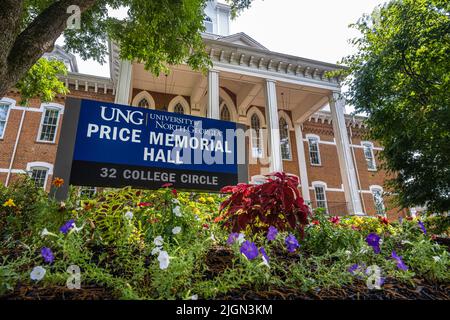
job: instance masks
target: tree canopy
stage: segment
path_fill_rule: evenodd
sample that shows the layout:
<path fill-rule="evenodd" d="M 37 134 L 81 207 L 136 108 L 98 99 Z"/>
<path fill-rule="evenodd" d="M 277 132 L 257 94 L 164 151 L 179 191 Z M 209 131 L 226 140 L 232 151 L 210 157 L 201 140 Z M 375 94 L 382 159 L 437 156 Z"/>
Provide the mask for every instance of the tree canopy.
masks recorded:
<path fill-rule="evenodd" d="M 387 185 L 395 194 L 399 204 L 403 207 L 426 205 L 430 210 L 445 211 L 450 209 L 450 0 L 395 0 L 375 9 L 372 14 L 364 16 L 353 26 L 360 31 L 361 36 L 351 42 L 357 47 L 357 53 L 344 59 L 343 63 L 349 66 L 346 82 L 349 88 L 346 97 L 356 111 L 368 114 L 369 137 L 380 142 L 385 149 L 381 154 L 384 167 L 393 174 Z"/>
<path fill-rule="evenodd" d="M 65 48 L 71 52 L 80 54 L 83 59 L 91 58 L 99 62 L 103 63 L 108 52 L 108 39 L 120 44 L 122 58 L 142 62 L 150 72 L 157 74 L 168 69 L 167 65 L 185 62 L 195 69 L 206 69 L 210 62 L 205 52 L 201 34 L 204 29 L 204 15 L 203 10 L 208 0 L 26 0 L 1 0 L 0 8 L 0 96 L 3 96 L 22 79 L 29 76 L 28 72 L 43 54 L 52 50 L 56 40 L 63 34 L 65 38 Z M 226 0 L 231 5 L 234 16 L 241 10 L 250 6 L 252 0 Z M 69 19 L 77 12 L 70 8 L 77 8 L 81 14 L 80 28 L 67 28 Z M 127 18 L 119 19 L 110 16 L 111 9 L 127 8 Z M 42 85 L 34 90 L 37 95 L 43 89 Z M 51 90 L 50 86 L 44 90 Z"/>

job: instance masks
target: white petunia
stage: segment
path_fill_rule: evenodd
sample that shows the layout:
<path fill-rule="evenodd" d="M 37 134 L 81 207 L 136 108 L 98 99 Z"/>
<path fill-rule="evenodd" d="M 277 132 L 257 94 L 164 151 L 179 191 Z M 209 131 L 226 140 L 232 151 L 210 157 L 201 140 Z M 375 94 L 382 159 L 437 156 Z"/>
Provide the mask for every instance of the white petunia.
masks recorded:
<path fill-rule="evenodd" d="M 345 253 L 347 256 L 351 256 L 352 254 L 353 253 L 349 250 L 346 250 Z"/>
<path fill-rule="evenodd" d="M 211 233 L 210 239 L 214 242 L 216 242 L 216 239 L 213 233 Z"/>
<path fill-rule="evenodd" d="M 167 252 L 165 251 L 160 251 L 158 256 L 158 260 L 160 264 L 160 269 L 162 269 L 163 270 L 168 268 L 169 264 L 169 256 Z"/>
<path fill-rule="evenodd" d="M 85 224 L 84 223 L 81 227 L 77 227 L 75 223 L 74 222 L 73 227 L 71 231 L 75 232 L 79 232 L 84 228 Z"/>
<path fill-rule="evenodd" d="M 181 227 L 177 226 L 178 227 L 174 227 L 172 230 L 172 233 L 175 235 L 181 232 Z"/>
<path fill-rule="evenodd" d="M 154 255 L 159 254 L 162 248 L 163 247 L 156 247 L 152 250 L 151 254 Z"/>
<path fill-rule="evenodd" d="M 48 228 L 44 228 L 41 233 L 41 237 L 44 237 L 50 234 L 50 232 L 46 229 Z"/>
<path fill-rule="evenodd" d="M 237 237 L 236 241 L 240 246 L 245 240 L 245 235 L 242 233 L 241 232 L 238 236 L 238 239 Z"/>
<path fill-rule="evenodd" d="M 180 206 L 176 206 L 173 210 L 173 213 L 176 215 L 174 216 L 181 217 L 182 215 Z"/>
<path fill-rule="evenodd" d="M 162 246 L 164 242 L 163 238 L 161 237 L 163 236 L 157 236 L 154 240 L 154 244 L 157 246 Z"/>
<path fill-rule="evenodd" d="M 191 296 L 191 300 L 198 300 L 198 295 L 196 294 Z"/>
<path fill-rule="evenodd" d="M 438 262 L 442 259 L 438 256 L 433 256 L 433 258 L 435 262 Z"/>
<path fill-rule="evenodd" d="M 180 204 L 180 201 L 178 199 L 174 198 L 172 199 L 172 203 L 176 204 Z"/>
<path fill-rule="evenodd" d="M 38 281 L 44 278 L 46 271 L 42 266 L 38 266 L 34 267 L 30 274 L 31 281 L 32 280 Z"/>
<path fill-rule="evenodd" d="M 199 216 L 198 215 L 194 215 L 194 219 L 197 221 L 200 221 L 201 220 Z"/>
<path fill-rule="evenodd" d="M 130 220 L 133 219 L 133 213 L 131 211 L 127 211 L 124 215 L 126 219 Z"/>
<path fill-rule="evenodd" d="M 267 260 L 264 256 L 262 256 L 263 264 L 268 267 L 270 268 L 270 266 Z"/>

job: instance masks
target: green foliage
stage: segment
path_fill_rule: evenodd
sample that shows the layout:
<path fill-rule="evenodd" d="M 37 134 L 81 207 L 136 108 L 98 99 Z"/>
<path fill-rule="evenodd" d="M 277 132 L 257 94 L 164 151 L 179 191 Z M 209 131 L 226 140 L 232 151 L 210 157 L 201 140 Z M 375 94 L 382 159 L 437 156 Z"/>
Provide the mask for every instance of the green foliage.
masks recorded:
<path fill-rule="evenodd" d="M 4 240 L 9 238 L 16 239 L 30 234 L 33 224 L 37 222 L 37 217 L 42 207 L 41 202 L 46 198 L 46 194 L 39 188 L 36 188 L 34 182 L 26 176 L 22 176 L 17 180 L 11 183 L 10 187 L 6 187 L 0 184 L 0 239 Z M 9 199 L 13 200 L 14 206 L 9 207 L 4 205 Z"/>
<path fill-rule="evenodd" d="M 27 105 L 29 99 L 38 97 L 45 102 L 53 101 L 53 100 L 57 94 L 63 95 L 68 93 L 68 89 L 66 88 L 64 83 L 60 81 L 59 77 L 62 76 L 67 75 L 67 68 L 61 61 L 53 60 L 48 60 L 44 58 L 40 58 L 37 62 L 17 84 L 17 88 L 21 94 L 21 104 Z"/>
<path fill-rule="evenodd" d="M 394 174 L 388 185 L 397 193 L 397 203 L 403 207 L 412 207 L 416 205 L 427 205 L 430 210 L 441 212 L 450 210 L 450 107 L 450 9 L 448 0 L 393 0 L 388 3 L 375 9 L 371 15 L 366 15 L 352 26 L 362 33 L 360 37 L 352 41 L 358 52 L 344 59 L 343 63 L 349 66 L 346 84 L 349 89 L 346 97 L 356 110 L 368 114 L 369 138 L 379 141 L 385 148 L 381 155 L 386 169 Z"/>
<path fill-rule="evenodd" d="M 319 212 L 314 213 L 313 220 L 305 229 L 305 235 L 296 251 L 289 254 L 285 242 L 288 232 L 279 232 L 273 241 L 268 241 L 266 233 L 245 234 L 246 239 L 265 249 L 270 261 L 265 265 L 261 255 L 250 261 L 240 251 L 241 243 L 227 244 L 228 232 L 215 221 L 222 196 L 201 193 L 177 192 L 169 187 L 151 191 L 126 188 L 118 190 L 107 190 L 91 199 L 82 201 L 74 192 L 66 203 L 57 203 L 32 186 L 27 179 L 14 186 L 0 189 L 0 200 L 6 202 L 12 200 L 16 206 L 6 207 L 7 216 L 28 216 L 26 227 L 19 223 L 2 228 L 3 240 L 0 245 L 2 259 L 0 263 L 0 296 L 6 295 L 19 286 L 65 286 L 69 276 L 67 268 L 72 265 L 80 266 L 82 288 L 89 286 L 106 288 L 112 297 L 120 299 L 191 299 L 195 294 L 200 298 L 217 298 L 242 294 L 242 289 L 268 293 L 281 289 L 293 290 L 300 293 L 313 292 L 329 288 L 338 288 L 359 281 L 367 281 L 366 267 L 376 265 L 380 267 L 383 277 L 390 277 L 413 284 L 416 277 L 437 283 L 450 283 L 448 271 L 450 264 L 448 252 L 423 233 L 416 220 L 390 224 L 377 217 L 341 217 L 339 221 Z M 382 239 L 380 254 L 376 254 L 364 239 L 370 231 L 379 234 Z M 163 242 L 159 249 L 169 253 L 168 265 L 162 267 L 154 238 L 162 235 Z M 37 282 L 30 279 L 30 272 L 36 265 L 46 268 L 45 278 Z M 390 256 L 394 249 L 410 270 L 400 270 Z M 43 247 L 50 248 L 55 256 L 52 263 L 45 262 L 40 252 Z M 75 226 L 65 235 L 59 228 L 70 219 L 75 219 Z M 347 270 L 353 264 L 364 266 L 353 275 Z M 442 220 L 424 219 L 425 226 L 437 224 Z M 181 232 L 175 235 L 172 231 L 174 226 L 181 226 Z"/>

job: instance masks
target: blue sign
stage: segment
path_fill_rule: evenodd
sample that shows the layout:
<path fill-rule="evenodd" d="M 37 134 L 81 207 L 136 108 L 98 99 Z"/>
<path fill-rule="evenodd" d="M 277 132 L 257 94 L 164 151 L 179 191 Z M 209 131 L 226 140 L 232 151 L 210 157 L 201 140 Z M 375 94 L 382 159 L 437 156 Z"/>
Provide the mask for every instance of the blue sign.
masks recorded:
<path fill-rule="evenodd" d="M 236 131 L 242 129 L 242 125 L 231 122 L 148 109 L 89 100 L 70 99 L 78 102 L 72 108 L 79 107 L 70 178 L 70 184 L 92 186 L 107 186 L 114 187 L 130 185 L 139 187 L 154 188 L 166 183 L 170 183 L 181 188 L 210 190 L 215 191 L 226 185 L 239 183 L 238 173 L 243 169 L 238 163 L 238 147 L 243 150 L 243 142 L 238 142 Z M 74 119 L 66 119 L 66 113 L 63 124 Z"/>

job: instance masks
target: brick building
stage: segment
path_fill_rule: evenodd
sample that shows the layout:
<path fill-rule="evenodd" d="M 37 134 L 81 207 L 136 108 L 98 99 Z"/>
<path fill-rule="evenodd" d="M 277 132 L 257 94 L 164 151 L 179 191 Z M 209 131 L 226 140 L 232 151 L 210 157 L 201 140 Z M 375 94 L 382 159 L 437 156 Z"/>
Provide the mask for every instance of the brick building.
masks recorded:
<path fill-rule="evenodd" d="M 314 207 L 325 207 L 330 214 L 381 214 L 387 210 L 390 219 L 406 213 L 390 208 L 388 199 L 383 193 L 383 186 L 386 175 L 379 167 L 377 153 L 383 148 L 374 141 L 365 141 L 363 118 L 345 115 L 338 79 L 328 77 L 326 72 L 340 68 L 335 65 L 273 52 L 243 33 L 228 35 L 230 8 L 211 0 L 205 10 L 207 32 L 203 35 L 206 46 L 214 66 L 206 76 L 183 65 L 172 66 L 169 75 L 154 76 L 144 69 L 142 64 L 119 59 L 119 46 L 110 43 L 110 78 L 79 74 L 75 57 L 58 48 L 47 57 L 62 60 L 69 67 L 69 74 L 63 80 L 70 91 L 69 96 L 130 105 L 239 122 L 251 129 L 248 141 L 249 159 L 249 176 L 254 183 L 259 183 L 263 178 L 263 174 L 273 171 L 284 171 L 300 176 L 302 196 Z M 49 190 L 53 174 L 53 169 L 64 110 L 65 96 L 58 97 L 51 103 L 43 103 L 37 99 L 31 100 L 28 107 L 20 106 L 20 95 L 12 90 L 8 96 L 0 99 L 0 181 L 7 185 L 20 174 L 29 173 L 41 187 Z"/>

